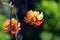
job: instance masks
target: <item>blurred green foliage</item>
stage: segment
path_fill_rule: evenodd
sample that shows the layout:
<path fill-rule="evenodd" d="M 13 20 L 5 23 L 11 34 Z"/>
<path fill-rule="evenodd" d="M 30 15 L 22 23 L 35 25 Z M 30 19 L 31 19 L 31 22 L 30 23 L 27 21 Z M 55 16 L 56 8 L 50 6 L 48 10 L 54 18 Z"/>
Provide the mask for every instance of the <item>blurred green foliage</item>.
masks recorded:
<path fill-rule="evenodd" d="M 39 36 L 43 40 L 60 40 L 60 36 L 58 36 L 53 34 L 54 33 L 48 32 L 48 31 L 43 31 L 43 32 L 41 32 L 41 34 Z M 54 35 L 54 36 L 53 36 Z"/>
<path fill-rule="evenodd" d="M 51 29 L 56 31 L 60 30 L 60 24 L 59 26 L 60 22 L 59 19 L 60 21 L 60 12 L 59 8 L 60 10 L 59 6 L 60 4 L 56 3 L 58 2 L 52 1 L 39 1 L 41 2 L 37 2 L 35 6 L 35 8 L 36 10 L 43 11 L 44 15 L 44 21 L 45 19 L 43 26 L 44 29 L 47 29 L 45 28 L 49 29 L 50 31 Z M 48 25 L 48 28 L 47 28 L 47 27 Z"/>
<path fill-rule="evenodd" d="M 1 1 L 9 3 L 10 0 L 3 0 Z"/>
<path fill-rule="evenodd" d="M 10 38 L 10 35 L 9 35 L 3 31 L 2 26 L 3 28 L 3 23 L 5 22 L 7 18 L 0 13 L 0 40 L 10 40 L 11 36 Z"/>
<path fill-rule="evenodd" d="M 43 0 L 39 2 L 36 2 L 35 5 L 35 10 L 42 12 L 41 11 L 44 13 L 44 17 L 43 30 L 41 34 L 40 35 L 41 39 L 44 40 L 60 40 L 60 1 L 56 2 L 55 0 L 49 0 L 51 1 L 47 0 Z M 59 35 L 59 36 L 58 37 L 58 35 Z"/>
<path fill-rule="evenodd" d="M 52 33 L 44 31 L 40 34 L 40 36 L 42 39 L 43 40 L 51 40 L 52 38 Z"/>
<path fill-rule="evenodd" d="M 17 9 L 15 6 L 12 8 L 13 13 L 11 14 L 11 10 L 10 6 L 9 6 L 5 4 L 0 4 L 0 13 L 1 13 L 7 17 L 8 19 L 10 16 L 10 15 L 14 15 L 15 12 L 16 14 L 18 10 Z M 11 0 L 2 0 L 2 2 L 4 2 L 8 4 L 9 4 L 9 1 Z"/>
<path fill-rule="evenodd" d="M 13 12 L 14 13 L 12 14 L 11 14 L 11 10 L 9 6 L 8 5 L 0 4 L 0 40 L 11 40 L 11 36 L 8 34 L 4 32 L 3 28 L 2 28 L 5 21 L 10 18 L 10 14 L 11 15 L 15 15 L 13 14 L 16 13 L 17 12 L 17 8 L 14 7 L 13 10 Z M 2 2 L 10 3 L 9 2 L 10 0 L 2 0 Z M 13 17 L 14 16 L 12 16 L 12 17 Z"/>
<path fill-rule="evenodd" d="M 41 11 L 44 13 L 44 22 L 42 28 L 43 26 L 43 30 L 44 31 L 40 32 L 39 36 L 41 39 L 42 40 L 60 40 L 60 0 L 57 2 L 54 0 L 41 0 L 43 1 L 40 0 L 40 2 L 36 2 L 35 5 L 35 10 L 42 12 Z M 0 5 L 0 40 L 10 40 L 11 36 L 10 38 L 10 35 L 9 35 L 2 30 L 4 29 L 2 29 L 4 21 L 6 21 L 9 16 L 10 18 L 11 8 L 10 10 L 9 6 L 4 5 Z M 35 29 L 31 30 L 29 27 L 30 30 L 28 30 L 26 31 L 27 39 L 29 40 L 38 34 L 36 33 L 37 31 Z M 8 0 L 3 0 L 3 1 L 8 3 L 10 1 Z M 17 11 L 16 8 L 14 8 L 15 12 Z M 38 29 L 38 28 L 37 27 L 37 29 Z M 31 38 L 31 36 L 32 36 L 32 37 Z"/>
<path fill-rule="evenodd" d="M 11 14 L 11 8 L 9 6 L 5 5 L 1 5 L 0 10 L 0 12 L 8 18 L 11 16 L 9 15 L 14 15 L 14 13 L 18 13 L 16 12 L 18 11 L 16 7 L 15 6 L 12 10 L 13 10 L 13 13 Z"/>
<path fill-rule="evenodd" d="M 4 22 L 7 18 L 0 13 L 0 27 L 2 27 Z"/>
<path fill-rule="evenodd" d="M 56 35 L 55 34 L 54 40 L 60 40 L 60 37 Z"/>
<path fill-rule="evenodd" d="M 11 11 L 10 7 L 5 5 L 2 5 L 2 9 L 0 9 L 4 11 L 2 11 L 3 15 L 5 15 L 6 17 L 10 17 Z"/>

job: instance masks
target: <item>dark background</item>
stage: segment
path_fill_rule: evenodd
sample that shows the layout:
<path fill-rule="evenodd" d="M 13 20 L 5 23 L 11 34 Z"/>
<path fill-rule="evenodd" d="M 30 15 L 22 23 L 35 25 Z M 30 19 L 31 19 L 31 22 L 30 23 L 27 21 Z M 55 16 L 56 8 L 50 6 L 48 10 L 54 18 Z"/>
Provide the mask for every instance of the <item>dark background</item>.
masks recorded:
<path fill-rule="evenodd" d="M 41 40 L 41 38 L 39 38 L 39 35 L 42 30 L 43 32 L 42 26 L 38 27 L 32 26 L 31 25 L 24 22 L 24 16 L 25 16 L 27 11 L 30 10 L 34 10 L 35 7 L 34 6 L 35 3 L 40 1 L 41 3 L 41 0 L 9 0 L 12 1 L 16 8 L 18 8 L 18 10 L 17 14 L 18 18 L 21 23 L 21 30 L 19 34 L 20 34 L 24 37 L 23 38 L 22 40 Z M 16 40 L 14 38 L 16 37 L 12 38 L 12 40 Z M 58 2 L 58 0 L 56 0 L 54 1 Z M 43 24 L 42 23 L 42 25 L 43 25 Z"/>
<path fill-rule="evenodd" d="M 30 25 L 24 22 L 24 16 L 25 16 L 27 11 L 30 10 L 34 10 L 34 3 L 40 1 L 38 0 L 11 0 L 9 0 L 13 2 L 12 3 L 16 6 L 14 7 L 18 8 L 18 10 L 17 14 L 18 18 L 22 25 L 21 26 L 21 30 L 20 34 L 22 34 L 23 38 L 22 40 L 39 40 L 39 32 L 41 31 L 41 27 L 39 28 L 38 29 L 33 26 Z M 12 40 L 15 40 L 13 37 Z"/>

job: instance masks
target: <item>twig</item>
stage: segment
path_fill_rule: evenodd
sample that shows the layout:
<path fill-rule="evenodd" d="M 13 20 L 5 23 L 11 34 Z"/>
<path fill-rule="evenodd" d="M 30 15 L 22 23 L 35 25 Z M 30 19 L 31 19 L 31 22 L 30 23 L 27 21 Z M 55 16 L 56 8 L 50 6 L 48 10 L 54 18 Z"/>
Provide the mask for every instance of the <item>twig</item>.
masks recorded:
<path fill-rule="evenodd" d="M 10 19 L 10 27 L 11 25 L 11 17 L 12 19 L 11 14 L 13 14 L 13 12 L 14 4 L 13 6 L 11 1 L 9 4 L 5 2 L 3 2 L 0 0 L 0 2 L 1 4 L 9 6 L 11 10 Z M 16 40 L 18 40 L 17 37 L 17 33 L 18 31 L 16 26 L 16 32 L 15 36 Z M 15 11 L 14 12 L 16 17 L 17 23 L 17 27 L 18 25 L 18 18 Z"/>

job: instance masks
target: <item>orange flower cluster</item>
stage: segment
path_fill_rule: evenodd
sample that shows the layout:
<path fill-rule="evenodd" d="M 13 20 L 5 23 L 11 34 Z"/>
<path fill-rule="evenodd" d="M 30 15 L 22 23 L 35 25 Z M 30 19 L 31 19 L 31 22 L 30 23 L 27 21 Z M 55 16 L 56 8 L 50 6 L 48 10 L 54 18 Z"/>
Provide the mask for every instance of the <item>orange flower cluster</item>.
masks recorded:
<path fill-rule="evenodd" d="M 42 12 L 40 14 L 39 12 L 30 10 L 30 12 L 29 10 L 24 18 L 26 23 L 30 23 L 31 25 L 40 26 L 43 22 L 43 16 L 44 16 Z"/>
<path fill-rule="evenodd" d="M 16 34 L 16 29 L 18 33 L 21 29 L 20 27 L 21 25 L 19 22 L 17 25 L 17 19 L 16 21 L 13 17 L 11 20 L 6 20 L 8 21 L 4 22 L 3 28 L 5 32 L 12 34 Z"/>

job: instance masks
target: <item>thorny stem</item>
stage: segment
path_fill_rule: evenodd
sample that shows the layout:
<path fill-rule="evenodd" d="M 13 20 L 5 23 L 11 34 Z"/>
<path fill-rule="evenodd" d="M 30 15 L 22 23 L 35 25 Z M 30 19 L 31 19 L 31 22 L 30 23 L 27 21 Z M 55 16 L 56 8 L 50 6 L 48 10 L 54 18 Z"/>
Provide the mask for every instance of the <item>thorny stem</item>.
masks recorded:
<path fill-rule="evenodd" d="M 11 13 L 12 15 L 14 11 L 16 17 L 17 23 L 17 27 L 18 25 L 18 18 L 16 12 L 12 9 L 14 9 L 14 6 L 11 6 Z M 16 40 L 18 40 L 17 37 L 17 35 L 18 31 L 16 26 L 16 32 L 15 36 Z"/>
<path fill-rule="evenodd" d="M 13 10 L 13 11 L 15 14 L 17 22 L 16 32 L 15 36 L 16 40 L 18 40 L 17 37 L 18 29 L 17 31 L 18 23 L 18 18 L 16 13 L 14 9 Z"/>
<path fill-rule="evenodd" d="M 0 0 L 0 2 L 1 4 L 9 6 L 11 10 L 10 18 L 10 28 L 11 26 L 11 18 L 12 18 L 11 14 L 13 14 L 14 13 L 16 17 L 17 23 L 16 32 L 15 36 L 16 40 L 18 40 L 17 37 L 18 29 L 17 31 L 18 25 L 18 18 L 16 13 L 14 9 L 14 4 L 13 6 L 11 1 L 9 5 L 8 3 L 1 1 L 3 0 Z M 23 37 L 21 37 L 20 40 L 22 40 Z M 27 3 L 26 2 L 26 4 L 27 4 Z"/>

